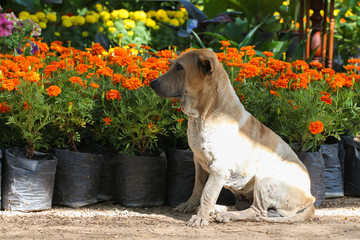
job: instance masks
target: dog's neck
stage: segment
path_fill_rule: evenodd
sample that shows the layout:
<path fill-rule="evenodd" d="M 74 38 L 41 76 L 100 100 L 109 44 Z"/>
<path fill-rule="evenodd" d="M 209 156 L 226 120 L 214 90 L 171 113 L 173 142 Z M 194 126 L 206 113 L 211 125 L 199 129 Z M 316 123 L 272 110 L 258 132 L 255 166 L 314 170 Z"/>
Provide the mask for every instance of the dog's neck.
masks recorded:
<path fill-rule="evenodd" d="M 200 123 L 208 119 L 215 118 L 225 112 L 231 112 L 240 108 L 233 107 L 236 105 L 243 109 L 242 105 L 231 84 L 227 74 L 223 68 L 222 68 L 217 75 L 212 76 L 222 81 L 213 81 L 214 84 L 207 85 L 203 88 L 202 93 L 195 96 L 191 96 L 186 94 L 180 100 L 181 106 L 184 113 L 195 120 Z M 234 113 L 234 117 L 236 116 L 240 116 L 241 112 L 239 113 Z M 224 111 L 224 109 L 228 109 L 232 109 L 229 111 Z M 198 96 L 205 96 L 201 98 Z"/>

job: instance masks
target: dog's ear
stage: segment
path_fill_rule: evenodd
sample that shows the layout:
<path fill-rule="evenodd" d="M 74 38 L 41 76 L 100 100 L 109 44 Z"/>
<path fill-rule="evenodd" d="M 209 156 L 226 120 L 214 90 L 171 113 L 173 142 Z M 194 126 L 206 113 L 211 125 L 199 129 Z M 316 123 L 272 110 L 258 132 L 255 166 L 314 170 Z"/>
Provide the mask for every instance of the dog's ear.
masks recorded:
<path fill-rule="evenodd" d="M 214 67 L 212 59 L 199 55 L 199 68 L 202 74 L 209 76 L 212 76 L 214 71 Z"/>

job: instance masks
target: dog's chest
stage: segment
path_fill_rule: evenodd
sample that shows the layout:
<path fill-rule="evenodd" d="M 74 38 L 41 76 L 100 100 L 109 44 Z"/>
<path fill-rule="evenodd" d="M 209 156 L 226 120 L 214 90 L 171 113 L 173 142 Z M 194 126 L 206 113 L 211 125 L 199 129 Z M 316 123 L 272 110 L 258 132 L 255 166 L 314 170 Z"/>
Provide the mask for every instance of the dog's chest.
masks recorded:
<path fill-rule="evenodd" d="M 224 161 L 228 162 L 234 160 L 233 156 L 241 147 L 241 137 L 238 133 L 238 125 L 234 124 L 206 124 L 201 125 L 195 122 L 189 122 L 188 133 L 188 141 L 190 147 L 194 153 L 199 159 L 200 163 L 203 167 L 207 166 L 208 167 L 215 161 Z"/>

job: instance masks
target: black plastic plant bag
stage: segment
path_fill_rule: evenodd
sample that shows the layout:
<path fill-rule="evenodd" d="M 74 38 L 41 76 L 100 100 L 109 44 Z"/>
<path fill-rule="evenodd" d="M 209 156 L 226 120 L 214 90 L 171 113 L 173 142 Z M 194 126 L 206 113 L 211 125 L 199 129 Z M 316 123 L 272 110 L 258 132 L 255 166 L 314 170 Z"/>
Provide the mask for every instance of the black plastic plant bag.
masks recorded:
<path fill-rule="evenodd" d="M 166 201 L 166 203 L 172 207 L 176 207 L 179 203 L 185 202 L 189 199 L 192 193 L 194 185 L 195 179 L 195 169 L 193 159 L 193 152 L 189 150 L 166 149 L 167 163 L 168 168 L 167 171 Z"/>
<path fill-rule="evenodd" d="M 344 196 L 343 185 L 342 173 L 340 160 L 338 155 L 339 151 L 339 144 L 332 144 L 328 145 L 320 145 L 320 151 L 322 155 L 324 160 L 325 176 L 325 198 L 331 198 L 342 197 Z"/>
<path fill-rule="evenodd" d="M 99 187 L 101 172 L 101 162 L 99 158 L 96 154 L 55 149 L 55 154 L 58 159 L 58 163 L 55 181 L 54 196 L 53 200 L 54 204 L 76 208 L 96 203 Z"/>
<path fill-rule="evenodd" d="M 168 206 L 174 207 L 183 202 L 187 201 L 191 195 L 194 187 L 195 179 L 195 168 L 193 160 L 193 152 L 189 150 L 180 150 L 168 149 L 166 150 L 168 166 L 168 170 L 167 177 L 168 175 L 167 186 L 167 194 L 166 198 Z M 233 205 L 236 203 L 236 199 L 234 195 L 230 190 L 223 188 L 217 200 L 217 204 L 226 205 Z"/>
<path fill-rule="evenodd" d="M 345 160 L 344 158 L 344 194 L 348 196 L 360 197 L 360 142 L 358 142 L 352 139 L 348 138 L 344 141 Z"/>
<path fill-rule="evenodd" d="M 315 207 L 318 207 L 322 205 L 324 201 L 325 197 L 325 172 L 324 161 L 321 153 L 319 152 L 297 152 L 296 154 L 306 167 L 310 177 L 311 183 L 311 191 L 312 195 L 316 198 L 315 204 L 314 202 Z"/>
<path fill-rule="evenodd" d="M 52 204 L 55 174 L 57 162 L 56 157 L 51 154 L 45 153 L 35 152 L 31 160 L 25 157 L 26 150 L 22 148 L 12 148 L 7 150 L 4 163 L 3 176 L 2 199 L 2 207 L 4 210 L 17 211 L 33 211 L 46 210 L 51 208 Z"/>
<path fill-rule="evenodd" d="M 115 175 L 114 184 L 113 195 L 116 202 L 122 205 L 132 207 L 142 207 L 159 206 L 165 204 L 166 178 L 166 158 L 165 153 L 161 153 L 160 156 L 136 156 L 124 154 L 118 154 L 116 157 L 116 163 L 114 177 Z"/>

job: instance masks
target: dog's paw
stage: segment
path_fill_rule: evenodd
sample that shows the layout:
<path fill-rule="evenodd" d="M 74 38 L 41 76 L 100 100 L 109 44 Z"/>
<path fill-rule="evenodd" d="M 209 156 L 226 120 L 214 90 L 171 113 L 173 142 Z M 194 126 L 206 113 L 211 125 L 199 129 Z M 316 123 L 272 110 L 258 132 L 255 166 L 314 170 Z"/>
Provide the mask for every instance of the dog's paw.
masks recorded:
<path fill-rule="evenodd" d="M 200 226 L 206 226 L 210 223 L 209 222 L 207 218 L 195 215 L 193 215 L 191 219 L 188 221 L 186 225 L 189 226 L 193 227 Z"/>
<path fill-rule="evenodd" d="M 178 205 L 178 206 L 174 208 L 174 211 L 181 212 L 185 213 L 194 212 L 197 206 L 188 202 L 185 202 Z"/>
<path fill-rule="evenodd" d="M 233 222 L 234 220 L 233 214 L 229 212 L 219 212 L 221 213 L 217 213 L 215 217 L 215 220 L 218 222 L 226 223 Z"/>

